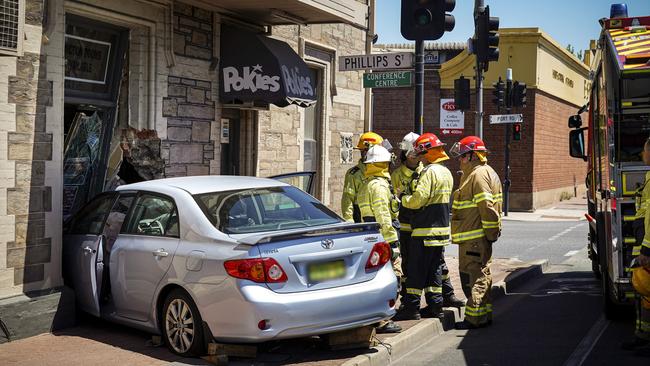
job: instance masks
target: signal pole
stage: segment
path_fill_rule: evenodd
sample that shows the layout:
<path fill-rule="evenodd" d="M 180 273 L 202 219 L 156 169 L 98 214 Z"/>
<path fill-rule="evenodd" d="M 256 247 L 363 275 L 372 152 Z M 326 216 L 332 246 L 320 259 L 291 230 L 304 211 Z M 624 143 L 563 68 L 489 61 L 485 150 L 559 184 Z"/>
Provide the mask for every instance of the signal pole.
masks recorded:
<path fill-rule="evenodd" d="M 510 141 L 511 127 L 508 123 L 504 125 L 505 133 L 505 157 L 504 155 L 505 166 L 504 175 L 505 173 L 504 188 L 504 205 L 503 210 L 504 216 L 508 216 L 509 208 L 509 190 L 511 182 L 510 179 L 510 168 L 509 164 L 510 158 Z M 511 115 L 512 105 L 512 69 L 507 67 L 506 74 L 506 88 L 505 97 L 506 113 Z"/>
<path fill-rule="evenodd" d="M 421 135 L 423 134 L 423 124 L 424 82 L 424 40 L 415 40 L 415 108 L 414 131 Z"/>
<path fill-rule="evenodd" d="M 482 67 L 480 63 L 478 55 L 477 54 L 476 61 L 475 71 L 476 89 L 476 105 L 475 128 L 475 133 L 479 138 L 483 139 L 483 82 Z M 483 0 L 475 0 L 474 14 L 475 24 L 477 24 L 478 14 L 483 11 L 484 5 Z M 477 28 L 475 25 L 475 32 L 474 39 L 478 38 L 476 30 Z"/>

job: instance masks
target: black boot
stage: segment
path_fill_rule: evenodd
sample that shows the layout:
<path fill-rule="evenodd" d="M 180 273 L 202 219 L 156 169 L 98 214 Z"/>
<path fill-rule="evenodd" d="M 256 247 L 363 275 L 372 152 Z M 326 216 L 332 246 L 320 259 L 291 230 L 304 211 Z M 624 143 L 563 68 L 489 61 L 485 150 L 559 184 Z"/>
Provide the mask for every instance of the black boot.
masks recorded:
<path fill-rule="evenodd" d="M 420 310 L 420 313 L 423 318 L 437 318 L 441 320 L 441 322 L 444 318 L 444 313 L 442 309 L 442 306 L 438 305 L 434 305 L 432 306 L 430 305 Z"/>
<path fill-rule="evenodd" d="M 482 328 L 488 326 L 488 324 L 480 325 L 476 325 L 465 320 L 464 321 L 455 323 L 455 329 L 460 330 L 466 330 L 477 329 Z"/>
<path fill-rule="evenodd" d="M 645 348 L 650 346 L 650 341 L 637 337 L 636 336 L 633 340 L 627 341 L 622 343 L 621 346 L 622 349 L 631 351 L 640 349 Z"/>
<path fill-rule="evenodd" d="M 465 306 L 465 301 L 460 299 L 455 296 L 455 294 L 451 294 L 450 296 L 447 296 L 443 298 L 443 307 L 457 307 L 457 308 Z"/>
<path fill-rule="evenodd" d="M 396 315 L 391 319 L 395 321 L 412 320 L 418 320 L 422 319 L 420 314 L 419 309 L 410 306 L 406 306 L 397 311 Z"/>

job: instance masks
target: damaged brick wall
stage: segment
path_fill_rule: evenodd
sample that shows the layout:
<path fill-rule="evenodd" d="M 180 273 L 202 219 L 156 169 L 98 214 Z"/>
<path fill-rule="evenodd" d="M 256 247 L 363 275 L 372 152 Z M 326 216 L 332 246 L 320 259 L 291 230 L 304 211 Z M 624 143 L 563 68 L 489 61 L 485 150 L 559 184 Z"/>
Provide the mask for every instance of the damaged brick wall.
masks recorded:
<path fill-rule="evenodd" d="M 161 157 L 161 140 L 157 135 L 155 130 L 138 130 L 131 128 L 122 131 L 121 138 L 121 146 L 124 158 L 144 180 L 149 180 L 163 178 L 164 174 L 165 163 Z"/>

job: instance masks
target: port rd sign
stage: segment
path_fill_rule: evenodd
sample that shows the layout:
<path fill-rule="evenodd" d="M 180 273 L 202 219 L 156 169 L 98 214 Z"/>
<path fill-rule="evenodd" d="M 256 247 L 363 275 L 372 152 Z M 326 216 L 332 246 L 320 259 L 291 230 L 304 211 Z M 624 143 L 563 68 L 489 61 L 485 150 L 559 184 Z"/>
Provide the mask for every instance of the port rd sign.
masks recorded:
<path fill-rule="evenodd" d="M 523 115 L 521 114 L 507 114 L 505 115 L 491 115 L 490 118 L 490 124 L 501 124 L 522 123 L 523 121 Z"/>

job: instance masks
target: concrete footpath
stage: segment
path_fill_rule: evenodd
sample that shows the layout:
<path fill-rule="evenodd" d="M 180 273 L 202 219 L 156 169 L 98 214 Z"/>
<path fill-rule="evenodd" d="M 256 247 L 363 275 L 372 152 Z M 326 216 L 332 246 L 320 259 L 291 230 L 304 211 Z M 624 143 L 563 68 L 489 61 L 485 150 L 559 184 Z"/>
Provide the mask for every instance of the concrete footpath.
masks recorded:
<path fill-rule="evenodd" d="M 54 334 L 44 334 L 0 345 L 0 365 L 113 365 L 117 364 L 134 365 L 206 365 L 205 360 L 181 358 L 171 353 L 163 346 L 152 346 L 149 334 L 89 317 L 83 317 L 80 325 Z M 321 346 L 317 338 L 311 338 L 277 342 L 262 345 L 256 359 L 231 359 L 232 365 L 384 365 L 392 358 L 397 358 L 421 344 L 442 333 L 445 327 L 437 320 L 423 319 L 419 321 L 404 321 L 399 324 L 405 329 L 401 334 L 377 335 L 379 345 L 369 350 L 330 351 Z M 495 259 L 491 267 L 494 279 L 495 296 L 541 272 L 546 262 L 529 263 L 508 259 Z M 459 296 L 463 298 L 457 269 L 457 258 L 447 258 L 451 278 Z M 448 309 L 446 323 L 447 328 L 462 319 L 458 309 Z"/>

